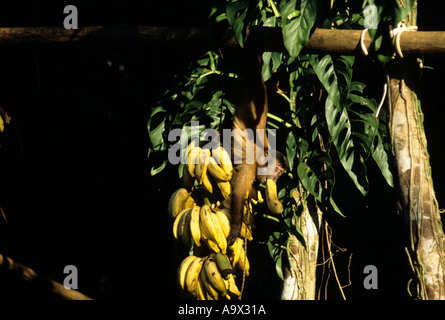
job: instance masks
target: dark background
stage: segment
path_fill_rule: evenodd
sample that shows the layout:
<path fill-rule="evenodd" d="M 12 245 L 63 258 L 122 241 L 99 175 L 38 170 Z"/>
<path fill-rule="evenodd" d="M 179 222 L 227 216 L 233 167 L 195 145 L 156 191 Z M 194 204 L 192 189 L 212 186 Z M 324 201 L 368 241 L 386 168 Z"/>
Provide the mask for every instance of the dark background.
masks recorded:
<path fill-rule="evenodd" d="M 174 241 L 171 230 L 172 223 L 167 217 L 166 204 L 171 193 L 181 185 L 175 168 L 169 167 L 160 175 L 150 177 L 151 164 L 147 157 L 149 144 L 146 123 L 150 106 L 161 97 L 174 73 L 191 58 L 200 53 L 200 48 L 189 52 L 179 48 L 164 48 L 152 46 L 96 48 L 54 47 L 40 48 L 0 48 L 0 103 L 13 119 L 1 137 L 0 160 L 0 205 L 8 218 L 8 225 L 0 218 L 0 252 L 52 279 L 63 283 L 63 268 L 70 264 L 77 266 L 79 273 L 79 291 L 98 299 L 175 299 L 181 297 L 176 284 L 176 269 L 186 253 L 185 248 Z M 334 243 L 347 251 L 336 254 L 337 268 L 342 285 L 348 283 L 348 264 L 351 253 L 351 286 L 344 289 L 348 299 L 407 299 L 406 284 L 409 276 L 402 244 L 401 222 L 394 209 L 392 192 L 383 182 L 375 168 L 370 166 L 370 193 L 365 199 L 347 185 L 347 175 L 337 171 L 337 198 L 348 218 L 330 217 Z M 36 1 L 3 1 L 0 5 L 0 26 L 62 26 L 64 6 L 70 4 L 78 6 L 80 26 L 125 24 L 159 26 L 206 26 L 211 1 L 123 1 Z M 445 190 L 442 161 L 445 109 L 443 94 L 444 59 L 437 58 L 424 61 L 435 70 L 425 69 L 419 84 L 433 175 L 439 205 L 443 205 Z M 246 299 L 279 299 L 280 285 L 273 264 L 264 246 L 251 242 L 249 249 L 253 267 L 245 292 Z M 418 22 L 420 30 L 445 30 L 441 12 L 436 6 L 420 3 Z M 378 100 L 382 85 L 381 71 L 369 61 L 361 61 L 363 67 L 356 77 L 364 79 Z M 33 298 L 35 293 L 13 282 L 5 276 L 0 276 L 1 297 L 18 298 Z M 363 267 L 369 264 L 377 266 L 379 273 L 379 289 L 368 291 L 363 288 Z M 329 298 L 341 298 L 332 275 L 329 285 Z"/>

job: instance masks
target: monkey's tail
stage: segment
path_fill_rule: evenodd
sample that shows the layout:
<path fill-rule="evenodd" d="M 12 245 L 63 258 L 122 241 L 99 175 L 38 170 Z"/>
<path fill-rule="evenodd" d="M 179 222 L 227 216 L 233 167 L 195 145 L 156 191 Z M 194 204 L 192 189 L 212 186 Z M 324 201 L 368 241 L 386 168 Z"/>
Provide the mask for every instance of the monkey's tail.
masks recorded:
<path fill-rule="evenodd" d="M 244 267 L 243 274 L 242 284 L 241 287 L 240 294 L 238 299 L 241 300 L 242 298 L 243 293 L 246 279 L 246 275 L 247 271 L 245 270 L 248 268 Z M 247 254 L 247 240 L 248 239 L 244 238 L 244 264 L 242 265 L 246 266 Z"/>

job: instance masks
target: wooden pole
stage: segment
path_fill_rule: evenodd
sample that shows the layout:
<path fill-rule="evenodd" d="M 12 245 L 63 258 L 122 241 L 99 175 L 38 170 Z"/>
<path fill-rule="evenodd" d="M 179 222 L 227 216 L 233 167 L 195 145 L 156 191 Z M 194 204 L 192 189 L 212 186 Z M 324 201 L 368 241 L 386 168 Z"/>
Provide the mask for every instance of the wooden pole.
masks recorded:
<path fill-rule="evenodd" d="M 59 27 L 24 27 L 0 28 L 0 46 L 6 47 L 29 46 L 74 45 L 97 46 L 112 46 L 123 47 L 131 45 L 169 46 L 202 49 L 209 49 L 216 46 L 229 47 L 239 47 L 230 29 L 206 28 L 186 28 L 118 25 L 116 26 L 87 26 L 77 30 L 69 30 Z M 316 29 L 303 49 L 305 53 L 319 53 L 328 52 L 334 54 L 341 54 L 350 55 L 361 54 L 360 43 L 360 37 L 362 30 L 350 30 Z M 402 51 L 405 56 L 418 56 L 445 54 L 445 31 L 425 32 L 420 31 L 416 32 L 404 32 L 401 36 L 400 43 Z M 265 51 L 284 51 L 283 41 L 281 28 L 261 27 L 253 27 L 248 29 L 247 36 L 258 38 L 261 44 L 260 48 Z M 369 35 L 365 33 L 364 44 L 369 52 L 371 43 Z"/>
<path fill-rule="evenodd" d="M 5 277 L 9 279 L 15 277 L 19 280 L 24 281 L 37 292 L 41 289 L 42 294 L 47 295 L 49 291 L 56 298 L 67 300 L 92 300 L 91 298 L 75 290 L 67 289 L 61 284 L 37 274 L 34 270 L 14 261 L 10 258 L 5 256 L 0 253 L 0 277 Z M 42 296 L 36 295 L 35 299 L 38 299 Z"/>

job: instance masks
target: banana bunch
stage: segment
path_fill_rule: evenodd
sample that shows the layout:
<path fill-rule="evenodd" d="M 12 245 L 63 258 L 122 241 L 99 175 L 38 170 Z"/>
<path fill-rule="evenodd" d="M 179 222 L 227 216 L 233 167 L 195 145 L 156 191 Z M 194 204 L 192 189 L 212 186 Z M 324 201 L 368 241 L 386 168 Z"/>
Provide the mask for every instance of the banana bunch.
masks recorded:
<path fill-rule="evenodd" d="M 203 258 L 191 255 L 185 258 L 178 269 L 178 281 L 182 290 L 186 290 L 199 300 L 217 300 L 221 298 L 230 299 L 233 297 L 238 298 L 241 294 L 236 283 L 231 269 L 226 267 L 228 261 L 227 256 L 220 254 L 211 254 Z"/>
<path fill-rule="evenodd" d="M 253 241 L 252 228 L 254 224 L 252 204 L 263 203 L 264 200 L 259 189 L 257 197 L 252 198 L 247 195 L 239 238 L 229 245 L 226 238 L 230 235 L 232 219 L 230 208 L 232 187 L 230 183 L 233 171 L 232 163 L 229 155 L 222 146 L 210 150 L 201 148 L 192 143 L 188 146 L 187 155 L 187 164 L 183 166 L 183 179 L 184 187 L 177 189 L 171 196 L 168 203 L 168 213 L 173 221 L 173 236 L 189 248 L 190 255 L 185 258 L 178 269 L 178 281 L 182 289 L 189 292 L 196 298 L 202 300 L 209 300 L 239 298 L 241 294 L 236 284 L 234 272 L 243 272 L 249 276 L 250 264 L 245 251 L 245 241 Z M 277 197 L 276 183 L 272 180 L 267 178 L 265 198 L 270 210 L 275 213 L 281 213 L 283 208 Z"/>
<path fill-rule="evenodd" d="M 233 170 L 233 166 L 229 155 L 225 149 L 222 146 L 212 149 L 212 154 L 209 149 L 202 149 L 198 146 L 193 147 L 189 146 L 190 151 L 188 152 L 187 159 L 187 163 L 185 167 L 183 177 L 185 185 L 189 187 L 196 181 L 198 185 L 201 185 L 209 194 L 213 194 L 216 185 L 219 189 L 224 199 L 229 199 L 231 188 L 230 182 Z"/>
<path fill-rule="evenodd" d="M 195 246 L 201 246 L 202 242 L 206 243 L 208 248 L 216 253 L 221 252 L 226 255 L 227 249 L 227 238 L 231 229 L 231 217 L 230 212 L 226 209 L 219 208 L 212 210 L 210 206 L 205 203 L 202 207 L 195 205 L 191 208 L 184 208 L 176 217 L 173 224 L 173 234 L 176 239 L 191 247 L 192 245 L 192 239 Z"/>
<path fill-rule="evenodd" d="M 221 252 L 225 254 L 227 250 L 227 238 L 231 229 L 231 216 L 229 210 L 221 205 L 221 201 L 226 201 L 226 207 L 230 202 L 231 186 L 229 182 L 232 176 L 233 168 L 230 156 L 222 146 L 210 150 L 201 148 L 192 142 L 188 147 L 187 164 L 183 166 L 184 187 L 177 190 L 171 195 L 168 205 L 169 216 L 174 219 L 173 228 L 173 234 L 175 238 L 190 247 L 201 247 L 203 242 L 214 253 Z M 209 198 L 213 200 L 217 205 L 211 203 Z M 219 188 L 220 192 L 215 192 L 215 188 Z"/>

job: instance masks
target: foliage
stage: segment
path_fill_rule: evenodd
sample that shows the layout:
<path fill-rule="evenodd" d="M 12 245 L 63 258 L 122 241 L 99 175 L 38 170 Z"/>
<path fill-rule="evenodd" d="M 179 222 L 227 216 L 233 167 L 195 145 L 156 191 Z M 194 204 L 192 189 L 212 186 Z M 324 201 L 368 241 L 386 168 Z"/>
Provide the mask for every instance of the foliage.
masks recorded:
<path fill-rule="evenodd" d="M 392 42 L 388 42 L 389 27 L 397 24 L 411 10 L 414 1 L 405 1 L 405 8 L 399 7 L 399 1 L 385 1 L 369 0 L 359 1 L 337 0 L 330 9 L 321 0 L 228 0 L 215 2 L 209 20 L 216 24 L 226 20 L 232 28 L 235 38 L 241 46 L 245 45 L 248 26 L 281 27 L 286 52 L 263 52 L 263 77 L 266 83 L 287 108 L 286 110 L 270 107 L 269 125 L 277 130 L 277 144 L 285 147 L 290 166 L 288 176 L 278 195 L 286 208 L 280 219 L 280 227 L 270 234 L 268 244 L 271 255 L 276 262 L 278 275 L 282 276 L 282 265 L 290 234 L 299 234 L 297 223 L 300 212 L 292 195 L 295 190 L 313 196 L 322 208 L 342 214 L 332 196 L 335 185 L 336 171 L 345 170 L 354 186 L 364 195 L 369 191 L 367 168 L 369 161 L 374 161 L 389 185 L 393 185 L 385 144 L 386 128 L 382 114 L 376 119 L 377 103 L 365 94 L 366 85 L 353 80 L 354 57 L 346 56 L 300 54 L 315 27 L 350 28 L 363 29 L 363 7 L 373 4 L 378 11 L 378 27 L 374 30 L 369 30 L 378 59 L 384 64 L 392 57 L 394 50 Z M 189 66 L 185 73 L 176 76 L 175 84 L 153 108 L 148 125 L 153 152 L 163 152 L 164 156 L 172 142 L 167 139 L 167 134 L 172 128 L 181 127 L 187 130 L 192 120 L 199 120 L 202 128 L 219 128 L 222 123 L 230 119 L 233 108 L 230 92 L 237 84 L 236 68 L 228 72 L 226 67 L 231 63 L 215 52 L 210 52 Z"/>
<path fill-rule="evenodd" d="M 177 141 L 169 141 L 168 137 L 168 133 L 175 128 L 182 128 L 190 137 L 190 130 L 192 121 L 198 121 L 200 126 L 200 131 L 209 128 L 215 129 L 219 127 L 221 123 L 225 121 L 225 118 L 233 113 L 234 107 L 230 100 L 225 98 L 224 85 L 223 80 L 226 76 L 221 73 L 217 68 L 219 56 L 212 52 L 205 54 L 185 68 L 183 72 L 176 74 L 173 80 L 174 85 L 164 93 L 164 97 L 154 105 L 152 106 L 150 114 L 148 118 L 147 125 L 151 145 L 149 149 L 148 157 L 155 158 L 151 172 L 153 176 L 164 169 L 168 162 L 167 155 L 169 147 Z"/>

